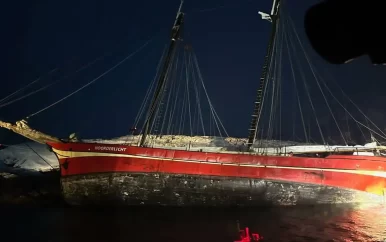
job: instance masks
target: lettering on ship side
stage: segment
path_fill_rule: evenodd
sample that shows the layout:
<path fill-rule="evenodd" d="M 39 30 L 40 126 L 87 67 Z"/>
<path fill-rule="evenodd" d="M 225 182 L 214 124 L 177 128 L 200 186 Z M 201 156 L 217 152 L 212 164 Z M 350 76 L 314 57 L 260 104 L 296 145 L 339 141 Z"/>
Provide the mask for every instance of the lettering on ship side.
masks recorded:
<path fill-rule="evenodd" d="M 126 151 L 127 148 L 119 147 L 102 146 L 101 146 L 95 146 L 94 149 L 98 151 L 105 151 L 122 152 Z"/>

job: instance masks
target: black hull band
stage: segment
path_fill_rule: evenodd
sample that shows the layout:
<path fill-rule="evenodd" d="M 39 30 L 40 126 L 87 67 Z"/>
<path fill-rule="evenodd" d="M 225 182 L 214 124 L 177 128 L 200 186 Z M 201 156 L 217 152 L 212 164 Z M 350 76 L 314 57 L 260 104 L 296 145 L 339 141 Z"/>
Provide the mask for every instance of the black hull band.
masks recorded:
<path fill-rule="evenodd" d="M 152 205 L 175 206 L 267 206 L 277 205 L 281 206 L 298 205 L 337 204 L 378 203 L 386 202 L 386 197 L 359 191 L 317 185 L 255 179 L 241 178 L 217 177 L 189 175 L 148 173 L 101 173 L 96 174 L 61 177 L 62 190 L 66 202 L 72 205 Z"/>

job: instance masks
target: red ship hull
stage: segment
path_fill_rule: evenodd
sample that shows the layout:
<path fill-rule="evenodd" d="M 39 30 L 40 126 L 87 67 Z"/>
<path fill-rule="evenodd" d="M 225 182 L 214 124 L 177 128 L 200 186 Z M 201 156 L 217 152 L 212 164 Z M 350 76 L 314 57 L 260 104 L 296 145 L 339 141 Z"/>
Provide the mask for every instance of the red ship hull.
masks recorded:
<path fill-rule="evenodd" d="M 61 176 L 64 199 L 71 204 L 102 204 L 106 203 L 135 205 L 140 204 L 151 205 L 155 204 L 166 205 L 208 205 L 212 206 L 225 205 L 285 205 L 308 204 L 385 202 L 386 198 L 386 158 L 373 156 L 331 155 L 325 158 L 292 157 L 284 156 L 264 156 L 249 154 L 202 152 L 140 147 L 110 144 L 84 143 L 49 143 L 58 157 L 61 168 Z"/>

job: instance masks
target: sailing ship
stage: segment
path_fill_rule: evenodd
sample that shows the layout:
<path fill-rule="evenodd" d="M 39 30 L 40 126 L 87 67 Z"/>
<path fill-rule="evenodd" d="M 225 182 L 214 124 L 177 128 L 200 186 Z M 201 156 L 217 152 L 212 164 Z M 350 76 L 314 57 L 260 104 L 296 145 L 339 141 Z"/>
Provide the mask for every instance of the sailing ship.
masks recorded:
<path fill-rule="evenodd" d="M 197 147 L 191 141 L 195 139 L 208 140 L 207 136 L 201 137 L 190 135 L 189 145 L 183 148 L 157 145 L 157 139 L 173 140 L 182 137 L 177 135 L 163 135 L 159 127 L 169 117 L 164 113 L 172 113 L 172 108 L 165 104 L 173 90 L 177 89 L 176 83 L 170 81 L 175 63 L 177 46 L 181 41 L 185 15 L 182 11 L 182 1 L 173 25 L 169 46 L 163 56 L 153 93 L 140 134 L 136 134 L 137 128 L 133 128 L 132 142 L 90 142 L 77 140 L 74 136 L 69 140 L 62 140 L 31 129 L 24 120 L 14 125 L 1 121 L 0 125 L 33 140 L 46 143 L 57 156 L 60 164 L 62 190 L 64 198 L 69 204 L 78 205 L 88 204 L 149 205 L 187 206 L 192 205 L 212 206 L 231 205 L 243 206 L 266 205 L 284 205 L 374 202 L 384 201 L 386 197 L 386 157 L 381 156 L 381 151 L 386 149 L 375 142 L 362 146 L 336 145 L 283 145 L 279 147 L 259 146 L 257 140 L 261 115 L 268 83 L 273 78 L 270 74 L 278 35 L 281 7 L 281 0 L 274 0 L 271 12 L 267 14 L 259 12 L 263 18 L 271 22 L 272 27 L 253 113 L 247 141 L 235 150 L 215 147 Z M 212 122 L 213 126 L 222 127 L 217 115 L 209 100 L 210 112 L 214 118 Z M 189 66 L 195 65 L 194 57 Z M 185 50 L 191 50 L 191 46 L 185 46 Z M 200 123 L 202 117 L 193 122 Z M 170 132 L 170 126 L 165 128 Z"/>

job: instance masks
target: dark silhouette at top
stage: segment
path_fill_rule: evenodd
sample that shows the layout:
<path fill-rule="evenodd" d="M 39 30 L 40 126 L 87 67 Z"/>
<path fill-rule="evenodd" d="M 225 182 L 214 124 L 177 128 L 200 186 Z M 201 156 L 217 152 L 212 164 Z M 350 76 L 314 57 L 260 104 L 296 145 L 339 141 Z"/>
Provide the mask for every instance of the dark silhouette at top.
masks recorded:
<path fill-rule="evenodd" d="M 326 0 L 321 3 L 315 5 L 308 10 L 305 16 L 305 30 L 311 44 L 317 53 L 330 63 L 337 64 L 342 64 L 361 56 L 365 55 L 369 56 L 373 64 L 382 64 L 386 63 L 386 37 L 382 31 L 386 25 L 386 19 L 384 16 L 384 9 L 380 4 L 381 1 L 372 0 L 362 1 L 338 0 Z"/>

